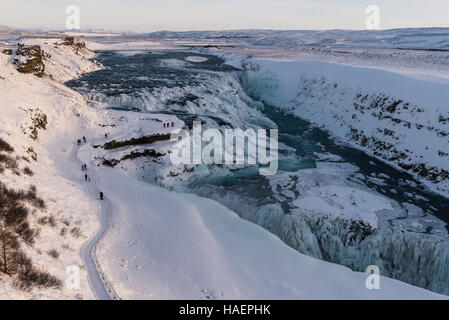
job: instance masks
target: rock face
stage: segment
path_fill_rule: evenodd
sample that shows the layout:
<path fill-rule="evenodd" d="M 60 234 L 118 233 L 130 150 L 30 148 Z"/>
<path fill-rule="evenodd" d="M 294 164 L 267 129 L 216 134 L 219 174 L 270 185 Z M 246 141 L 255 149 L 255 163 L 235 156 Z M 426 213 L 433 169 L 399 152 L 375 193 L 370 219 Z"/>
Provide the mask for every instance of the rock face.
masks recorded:
<path fill-rule="evenodd" d="M 2 53 L 7 55 L 11 55 L 12 53 L 12 49 L 6 48 L 7 49 L 2 49 Z"/>
<path fill-rule="evenodd" d="M 45 70 L 44 58 L 49 57 L 41 48 L 39 45 L 30 46 L 26 46 L 19 43 L 14 58 L 14 63 L 18 71 L 22 73 L 31 73 L 38 77 L 43 77 Z"/>
<path fill-rule="evenodd" d="M 61 44 L 67 46 L 71 46 L 75 51 L 78 55 L 79 50 L 80 50 L 86 47 L 85 42 L 75 39 L 73 38 L 75 37 L 68 36 L 64 38 Z"/>
<path fill-rule="evenodd" d="M 110 150 L 120 148 L 127 146 L 130 146 L 144 144 L 150 144 L 159 141 L 169 141 L 170 139 L 170 134 L 156 134 L 152 135 L 148 135 L 123 141 L 119 141 L 113 140 L 104 144 L 103 148 L 106 150 Z"/>
<path fill-rule="evenodd" d="M 352 119 L 356 120 L 362 117 L 366 114 L 370 114 L 374 121 L 383 124 L 383 127 L 379 126 L 376 130 L 365 134 L 363 129 L 357 128 L 351 124 L 349 125 L 350 131 L 346 136 L 361 146 L 368 149 L 372 150 L 374 155 L 392 163 L 396 163 L 398 166 L 407 171 L 412 172 L 420 177 L 428 180 L 433 183 L 439 183 L 445 180 L 449 179 L 449 171 L 413 158 L 409 149 L 400 150 L 396 148 L 397 142 L 404 138 L 404 135 L 412 135 L 414 130 L 419 136 L 421 130 L 432 136 L 432 140 L 446 142 L 449 134 L 445 125 L 447 121 L 447 115 L 438 114 L 438 123 L 436 117 L 434 120 L 435 125 L 430 125 L 431 121 L 425 121 L 420 115 L 426 111 L 425 108 L 412 104 L 401 99 L 397 99 L 381 93 L 375 94 L 365 94 L 358 92 L 354 101 L 354 109 Z M 449 154 L 437 148 L 433 151 L 435 157 L 444 158 Z"/>

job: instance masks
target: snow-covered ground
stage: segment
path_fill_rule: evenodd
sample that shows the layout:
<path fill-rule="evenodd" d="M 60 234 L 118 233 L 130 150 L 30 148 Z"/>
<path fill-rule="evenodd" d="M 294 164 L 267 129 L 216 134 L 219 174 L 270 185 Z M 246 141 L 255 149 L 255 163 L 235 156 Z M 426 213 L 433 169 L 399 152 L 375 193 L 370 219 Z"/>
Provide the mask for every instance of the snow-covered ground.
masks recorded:
<path fill-rule="evenodd" d="M 34 182 L 40 195 L 47 203 L 47 212 L 36 211 L 30 219 L 30 224 L 35 225 L 35 220 L 45 214 L 55 216 L 56 227 L 43 226 L 34 246 L 22 245 L 37 266 L 64 280 L 67 266 L 76 265 L 81 266 L 81 285 L 79 290 L 64 288 L 60 290 L 34 289 L 30 292 L 23 292 L 13 286 L 13 279 L 2 275 L 0 281 L 0 298 L 94 298 L 103 289 L 94 284 L 92 270 L 85 272 L 81 257 L 83 245 L 98 234 L 98 230 L 106 231 L 95 250 L 100 276 L 106 278 L 102 282 L 121 298 L 159 298 L 232 299 L 264 298 L 309 299 L 313 298 L 356 299 L 431 299 L 446 298 L 434 293 L 383 277 L 381 281 L 381 290 L 368 290 L 365 286 L 366 274 L 351 271 L 347 268 L 305 256 L 286 245 L 277 237 L 258 226 L 242 219 L 216 202 L 188 194 L 168 192 L 158 187 L 137 180 L 135 176 L 114 169 L 94 166 L 102 155 L 98 145 L 144 135 L 160 135 L 165 133 L 161 123 L 170 120 L 182 127 L 182 121 L 163 115 L 139 116 L 129 112 L 121 118 L 118 112 L 88 107 L 83 97 L 59 83 L 84 73 L 98 69 L 98 65 L 88 60 L 93 55 L 86 50 L 77 53 L 72 47 L 56 44 L 61 40 L 43 39 L 30 39 L 22 42 L 39 45 L 52 56 L 44 59 L 47 74 L 42 78 L 17 72 L 12 64 L 12 57 L 0 53 L 0 114 L 1 138 L 13 145 L 17 155 L 30 157 L 32 147 L 38 159 L 28 164 L 35 173 L 33 177 L 18 176 L 8 170 L 1 174 L 2 181 L 11 187 L 24 188 Z M 30 116 L 37 112 L 46 113 L 48 120 L 47 130 L 38 130 L 38 140 L 29 139 Z M 162 152 L 169 152 L 171 144 L 161 141 L 146 147 Z M 76 232 L 60 235 L 63 226 L 80 228 L 81 236 L 75 237 Z M 83 181 L 83 173 L 80 169 L 80 161 L 88 164 L 89 181 Z M 57 247 L 61 253 L 58 259 L 49 257 L 46 252 Z M 75 142 L 83 136 L 88 140 L 79 149 Z M 376 203 L 377 209 L 388 209 L 389 202 Z M 105 192 L 106 202 L 100 203 L 97 191 Z M 347 205 L 348 199 L 334 200 L 341 205 Z M 111 222 L 105 230 L 104 224 L 109 218 Z M 376 201 L 362 194 L 360 198 Z M 140 147 L 137 152 L 146 151 Z"/>

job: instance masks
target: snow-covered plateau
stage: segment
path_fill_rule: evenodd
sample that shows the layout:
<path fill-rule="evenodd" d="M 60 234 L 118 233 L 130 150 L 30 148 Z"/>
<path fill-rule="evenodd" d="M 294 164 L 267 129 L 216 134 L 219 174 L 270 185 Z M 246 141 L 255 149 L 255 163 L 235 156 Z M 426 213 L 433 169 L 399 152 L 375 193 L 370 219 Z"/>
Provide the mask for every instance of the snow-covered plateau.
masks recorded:
<path fill-rule="evenodd" d="M 26 290 L 20 289 L 18 274 L 0 274 L 0 298 L 7 299 L 434 299 L 445 299 L 449 289 L 448 234 L 442 216 L 420 204 L 419 197 L 429 196 L 409 187 L 419 181 L 405 176 L 403 188 L 411 193 L 408 201 L 388 196 L 380 190 L 397 171 L 367 174 L 338 152 L 330 152 L 323 143 L 327 138 L 320 130 L 322 140 L 301 140 L 300 146 L 293 143 L 295 130 L 286 132 L 280 142 L 281 156 L 279 174 L 264 179 L 255 177 L 252 168 L 174 165 L 168 159 L 176 143 L 169 140 L 170 133 L 199 119 L 205 127 L 277 127 L 280 114 L 269 114 L 270 105 L 321 126 L 344 141 L 354 144 L 376 157 L 399 167 L 402 162 L 427 171 L 416 171 L 416 175 L 443 194 L 447 193 L 444 162 L 437 150 L 447 154 L 443 123 L 435 120 L 432 111 L 448 119 L 444 83 L 407 77 L 390 72 L 318 62 L 280 61 L 252 58 L 236 53 L 214 51 L 240 70 L 230 68 L 214 55 L 162 50 L 174 46 L 171 42 L 135 40 L 122 45 L 98 40 L 94 42 L 55 38 L 31 38 L 5 41 L 0 54 L 0 137 L 10 148 L 0 149 L 1 182 L 13 190 L 28 190 L 32 184 L 36 193 L 46 204 L 37 207 L 32 201 L 22 203 L 30 210 L 25 222 L 34 232 L 34 242 L 27 241 L 15 228 L 23 252 L 31 259 L 35 268 L 49 273 L 62 282 L 52 287 L 37 284 Z M 380 290 L 367 290 L 365 268 L 373 263 L 381 269 Z M 74 266 L 80 268 L 80 287 L 69 284 Z M 116 51 L 93 52 L 88 47 Z M 385 148 L 375 147 L 380 139 Z M 307 155 L 297 153 L 303 146 Z M 390 135 L 384 134 L 385 129 L 395 131 Z"/>

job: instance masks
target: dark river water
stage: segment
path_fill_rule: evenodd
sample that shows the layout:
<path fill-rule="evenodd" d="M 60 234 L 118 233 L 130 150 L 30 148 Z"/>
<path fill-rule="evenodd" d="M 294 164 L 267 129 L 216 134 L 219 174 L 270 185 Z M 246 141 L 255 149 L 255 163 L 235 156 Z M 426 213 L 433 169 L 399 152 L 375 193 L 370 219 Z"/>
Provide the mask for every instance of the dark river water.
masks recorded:
<path fill-rule="evenodd" d="M 101 52 L 96 59 L 104 65 L 106 69 L 86 74 L 80 78 L 65 83 L 69 86 L 85 95 L 90 101 L 99 100 L 107 101 L 112 97 L 127 97 L 127 99 L 114 99 L 110 101 L 127 101 L 127 103 L 111 103 L 108 107 L 123 110 L 138 110 L 142 112 L 173 113 L 189 125 L 200 116 L 209 117 L 217 123 L 228 124 L 228 120 L 217 117 L 211 114 L 194 114 L 183 111 L 182 107 L 188 102 L 194 102 L 199 98 L 194 94 L 184 94 L 173 101 L 162 101 L 159 110 L 145 110 L 145 102 L 141 100 L 142 92 L 150 92 L 163 88 L 176 88 L 201 86 L 204 81 L 219 81 L 223 74 L 241 72 L 227 65 L 218 57 L 174 50 L 134 53 Z M 449 224 L 449 200 L 430 191 L 408 174 L 400 171 L 358 150 L 337 142 L 326 132 L 301 119 L 281 113 L 275 106 L 264 106 L 263 114 L 279 126 L 279 142 L 294 148 L 296 157 L 284 158 L 281 154 L 279 165 L 281 171 L 294 172 L 302 169 L 315 168 L 317 159 L 316 153 L 328 153 L 336 155 L 359 168 L 359 172 L 366 177 L 382 175 L 381 185 L 375 180 L 366 179 L 362 182 L 369 188 L 401 203 L 406 202 L 414 204 Z M 259 205 L 275 201 L 271 196 L 266 178 L 259 175 L 258 171 L 250 169 L 233 170 L 227 176 L 210 176 L 194 182 L 190 187 L 194 191 L 206 186 L 219 186 L 230 192 L 241 195 Z M 189 56 L 203 57 L 205 61 L 198 60 L 193 63 L 180 64 Z M 176 108 L 170 107 L 176 104 Z"/>

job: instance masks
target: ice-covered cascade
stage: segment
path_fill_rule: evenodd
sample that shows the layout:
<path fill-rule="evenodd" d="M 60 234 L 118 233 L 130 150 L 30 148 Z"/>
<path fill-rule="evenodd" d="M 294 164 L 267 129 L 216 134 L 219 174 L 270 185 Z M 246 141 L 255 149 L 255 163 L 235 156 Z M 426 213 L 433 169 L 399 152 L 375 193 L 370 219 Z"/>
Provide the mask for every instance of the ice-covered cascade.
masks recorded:
<path fill-rule="evenodd" d="M 259 112 L 264 105 L 252 100 L 241 88 L 237 74 L 233 73 L 227 73 L 218 78 L 215 74 L 206 77 L 200 85 L 188 85 L 181 87 L 159 87 L 150 89 L 144 88 L 132 93 L 124 93 L 109 95 L 97 90 L 87 91 L 85 95 L 90 105 L 101 108 L 112 107 L 149 112 L 167 112 L 208 117 L 210 120 L 219 119 L 218 125 L 226 125 L 236 128 L 244 128 L 253 125 L 257 126 L 276 127 L 273 123 Z"/>

